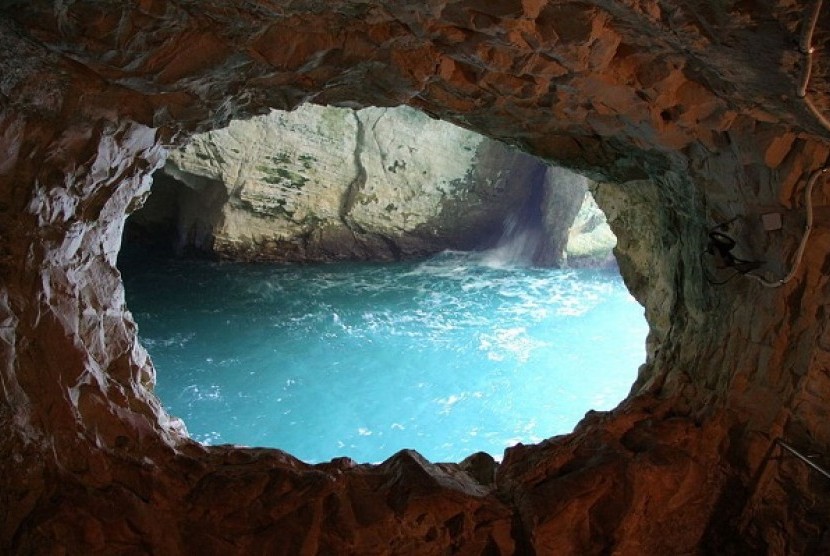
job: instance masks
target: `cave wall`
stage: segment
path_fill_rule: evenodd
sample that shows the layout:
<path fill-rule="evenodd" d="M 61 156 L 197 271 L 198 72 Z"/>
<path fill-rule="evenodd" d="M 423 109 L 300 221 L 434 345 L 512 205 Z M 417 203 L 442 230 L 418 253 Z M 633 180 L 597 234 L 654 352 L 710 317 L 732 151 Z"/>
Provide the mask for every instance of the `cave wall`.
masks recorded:
<path fill-rule="evenodd" d="M 444 554 L 756 553 L 807 554 L 828 551 L 828 482 L 775 445 L 778 436 L 808 453 L 830 454 L 828 303 L 827 185 L 820 175 L 811 198 L 816 219 L 794 279 L 775 289 L 743 276 L 716 287 L 707 282 L 701 257 L 710 227 L 739 216 L 734 234 L 742 250 L 765 263 L 756 273 L 774 280 L 792 267 L 805 220 L 807 182 L 827 163 L 830 133 L 820 121 L 828 106 L 827 65 L 820 47 L 810 61 L 795 45 L 810 32 L 813 4 L 769 0 L 749 3 L 472 0 L 423 2 L 181 2 L 150 0 L 115 4 L 101 0 L 10 2 L 0 3 L 0 312 L 0 455 L 0 547 L 5 553 L 97 553 Z M 345 461 L 310 467 L 276 450 L 198 446 L 183 435 L 180 423 L 165 414 L 152 392 L 153 365 L 139 344 L 114 263 L 125 215 L 139 205 L 168 149 L 192 135 L 272 108 L 289 109 L 303 102 L 359 107 L 406 104 L 589 174 L 600 182 L 594 192 L 619 240 L 616 255 L 628 287 L 645 307 L 651 328 L 647 357 L 629 398 L 611 413 L 590 413 L 572 434 L 508 450 L 490 485 L 467 465 L 435 465 L 405 451 L 377 467 Z M 812 44 L 827 44 L 830 12 L 819 10 Z M 783 215 L 782 229 L 764 232 L 757 218 L 770 209 Z M 813 71 L 803 99 L 798 94 L 807 66 Z"/>
<path fill-rule="evenodd" d="M 569 267 L 575 268 L 596 267 L 616 267 L 616 259 L 613 252 L 617 240 L 607 221 L 607 217 L 597 204 L 589 188 L 590 181 L 586 180 L 583 198 L 577 209 L 567 233 L 565 257 L 565 264 Z M 548 199 L 548 213 L 550 214 L 554 206 L 555 198 Z"/>
<path fill-rule="evenodd" d="M 203 183 L 220 183 L 224 188 L 226 202 L 218 210 L 194 213 L 193 226 L 209 225 L 210 240 L 202 247 L 222 259 L 272 261 L 390 260 L 423 256 L 449 249 L 469 249 L 493 243 L 502 233 L 502 223 L 509 214 L 517 211 L 535 188 L 542 189 L 546 165 L 532 156 L 472 132 L 429 117 L 411 108 L 369 108 L 358 111 L 305 104 L 290 112 L 277 111 L 247 120 L 232 122 L 228 128 L 195 136 L 187 146 L 172 152 L 163 171 L 196 190 L 207 191 Z M 181 220 L 186 235 L 187 217 Z"/>
<path fill-rule="evenodd" d="M 588 267 L 613 266 L 615 238 L 588 189 L 589 179 L 566 169 L 547 164 L 516 149 L 406 107 L 354 110 L 305 104 L 290 112 L 277 111 L 247 120 L 233 120 L 227 128 L 195 135 L 186 146 L 171 152 L 163 169 L 155 173 L 151 194 L 126 222 L 124 242 L 149 243 L 164 251 L 238 261 L 272 261 L 397 260 L 428 256 L 446 250 L 497 249 L 499 259 L 551 267 L 573 266 Z"/>

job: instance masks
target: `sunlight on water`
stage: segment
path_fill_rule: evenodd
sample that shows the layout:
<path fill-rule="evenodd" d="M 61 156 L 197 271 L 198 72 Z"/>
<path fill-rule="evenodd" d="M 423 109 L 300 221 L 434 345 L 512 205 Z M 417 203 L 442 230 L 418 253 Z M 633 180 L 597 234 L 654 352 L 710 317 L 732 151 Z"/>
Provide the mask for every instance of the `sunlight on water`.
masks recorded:
<path fill-rule="evenodd" d="M 588 409 L 611 409 L 626 395 L 645 356 L 644 344 L 647 328 L 642 312 L 615 271 L 555 270 L 505 266 L 477 254 L 449 252 L 424 262 L 384 264 L 274 265 L 223 264 L 200 261 L 150 261 L 128 257 L 121 263 L 129 305 L 139 326 L 140 337 L 153 358 L 158 374 L 157 394 L 171 413 L 184 419 L 193 438 L 207 444 L 230 443 L 281 448 L 311 463 L 345 455 L 366 462 L 381 461 L 402 448 L 414 448 L 433 461 L 457 461 L 476 451 L 487 451 L 499 460 L 505 447 L 520 442 L 529 443 L 570 431 Z"/>

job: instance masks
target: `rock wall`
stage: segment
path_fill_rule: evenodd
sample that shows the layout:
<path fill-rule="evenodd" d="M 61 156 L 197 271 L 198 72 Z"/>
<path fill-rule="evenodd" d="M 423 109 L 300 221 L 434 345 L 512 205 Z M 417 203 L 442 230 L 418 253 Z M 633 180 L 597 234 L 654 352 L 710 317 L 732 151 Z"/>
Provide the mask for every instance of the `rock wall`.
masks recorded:
<path fill-rule="evenodd" d="M 427 116 L 411 108 L 369 108 L 358 111 L 305 104 L 291 112 L 274 111 L 265 116 L 231 123 L 226 129 L 196 135 L 186 147 L 172 152 L 144 209 L 131 215 L 129 235 L 162 235 L 174 242 L 176 253 L 194 249 L 226 259 L 272 261 L 386 260 L 424 256 L 448 249 L 470 250 L 492 247 L 501 240 L 518 261 L 553 266 L 562 266 L 570 243 L 579 245 L 582 228 L 568 234 L 580 205 L 593 202 L 587 194 L 587 179 L 562 169 L 553 168 L 538 159 L 480 135 Z M 609 261 L 614 240 L 593 241 L 594 253 L 581 247 L 580 256 L 585 266 Z M 514 234 L 527 234 L 527 244 L 516 250 Z M 590 204 L 584 209 L 605 222 L 600 208 Z"/>
<path fill-rule="evenodd" d="M 268 1 L 138 2 L 14 0 L 0 4 L 0 426 L 0 550 L 6 553 L 427 554 L 820 554 L 830 551 L 828 482 L 780 447 L 779 437 L 827 466 L 830 350 L 826 309 L 830 301 L 830 235 L 825 167 L 830 153 L 826 52 L 830 20 L 827 6 L 773 0 L 753 3 L 470 0 L 424 2 Z M 651 327 L 647 358 L 628 399 L 612 412 L 589 414 L 572 434 L 508 450 L 491 483 L 476 459 L 460 465 L 431 464 L 406 451 L 376 467 L 345 461 L 310 467 L 276 450 L 200 446 L 186 438 L 152 395 L 154 368 L 138 341 L 114 263 L 125 215 L 138 206 L 169 147 L 192 135 L 272 108 L 289 109 L 306 101 L 355 107 L 406 104 L 597 177 L 596 197 L 618 239 L 616 255 L 626 283 L 644 306 Z M 729 281 L 707 279 L 707 272 L 732 274 L 735 264 L 719 270 L 710 262 L 709 231 L 724 224 L 741 257 L 761 266 Z M 762 214 L 779 214 L 782 226 L 763 226 Z"/>
<path fill-rule="evenodd" d="M 590 191 L 584 191 L 582 201 L 568 231 L 565 254 L 567 267 L 598 267 L 613 266 L 617 263 L 612 252 L 617 240 L 607 221 L 606 215 L 599 207 Z"/>

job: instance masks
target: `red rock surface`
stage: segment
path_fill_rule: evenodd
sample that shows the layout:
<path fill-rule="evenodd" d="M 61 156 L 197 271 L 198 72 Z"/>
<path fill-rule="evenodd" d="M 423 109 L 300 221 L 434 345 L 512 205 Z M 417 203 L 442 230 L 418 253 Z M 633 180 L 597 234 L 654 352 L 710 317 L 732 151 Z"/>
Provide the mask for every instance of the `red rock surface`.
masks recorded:
<path fill-rule="evenodd" d="M 816 554 L 830 552 L 830 482 L 776 446 L 778 437 L 829 464 L 830 334 L 826 309 L 830 300 L 830 236 L 825 177 L 815 182 L 813 231 L 793 279 L 777 289 L 740 276 L 717 288 L 704 279 L 701 257 L 710 227 L 738 216 L 735 235 L 746 259 L 762 259 L 771 279 L 785 275 L 794 262 L 805 219 L 805 192 L 810 175 L 827 163 L 830 134 L 810 108 L 827 115 L 830 5 L 818 14 L 806 101 L 797 95 L 807 59 L 797 48 L 815 4 L 780 0 L 744 2 L 474 0 L 413 2 L 227 1 L 11 1 L 0 3 L 0 423 L 0 552 L 66 554 Z M 459 466 L 430 464 L 407 451 L 376 467 L 342 461 L 311 467 L 275 450 L 200 447 L 183 436 L 152 395 L 153 367 L 137 338 L 114 264 L 125 214 L 138 205 L 168 147 L 193 133 L 272 108 L 290 108 L 304 101 L 355 106 L 408 104 L 603 179 L 598 198 L 620 239 L 618 257 L 627 284 L 644 305 L 652 329 L 647 360 L 628 398 L 614 412 L 588 415 L 573 434 L 509 450 L 492 486 L 479 485 Z M 759 217 L 770 210 L 783 215 L 783 230 L 764 232 Z"/>

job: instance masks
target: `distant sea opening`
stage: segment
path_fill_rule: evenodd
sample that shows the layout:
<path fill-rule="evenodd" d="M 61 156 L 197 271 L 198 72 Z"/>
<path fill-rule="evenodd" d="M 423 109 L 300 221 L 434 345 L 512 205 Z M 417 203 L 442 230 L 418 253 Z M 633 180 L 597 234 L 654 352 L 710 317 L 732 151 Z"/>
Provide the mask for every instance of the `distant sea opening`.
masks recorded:
<path fill-rule="evenodd" d="M 506 263 L 485 252 L 445 252 L 425 261 L 390 263 L 250 264 L 171 259 L 126 247 L 118 261 L 125 283 L 128 305 L 139 325 L 139 338 L 151 355 L 157 370 L 156 392 L 170 414 L 183 418 L 192 438 L 206 445 L 231 444 L 279 448 L 313 464 L 346 455 L 360 462 L 380 462 L 403 448 L 415 449 L 432 461 L 456 461 L 482 450 L 500 460 L 506 446 L 531 443 L 571 431 L 588 410 L 609 410 L 625 398 L 645 357 L 646 324 L 641 306 L 630 295 L 616 270 L 546 269 Z"/>

